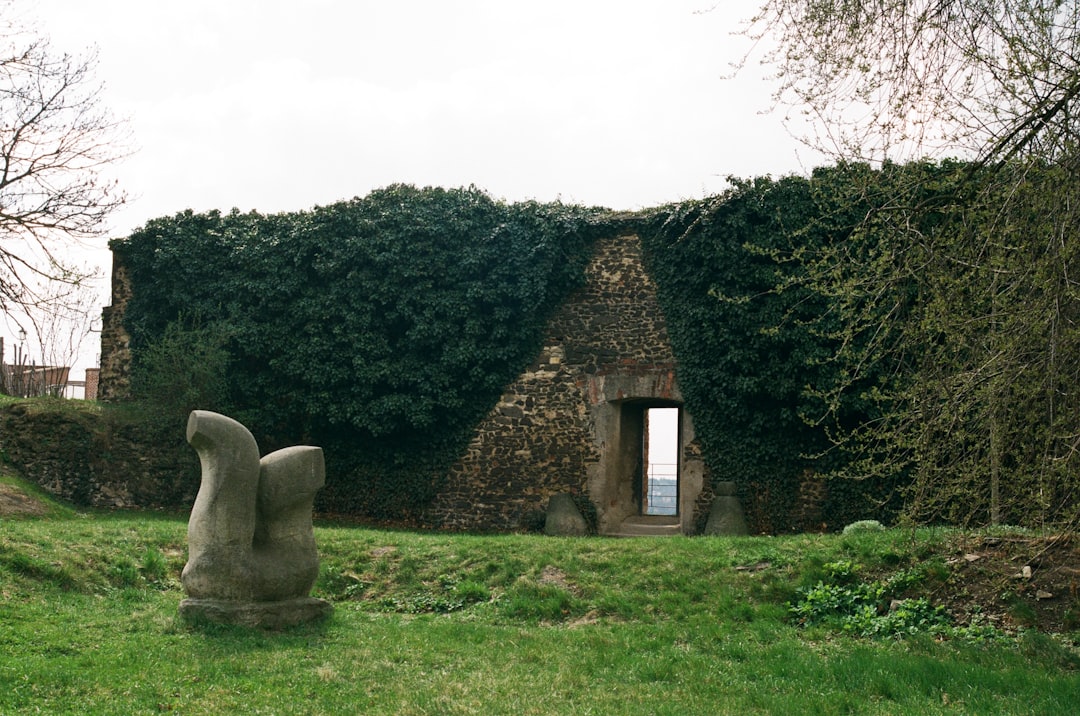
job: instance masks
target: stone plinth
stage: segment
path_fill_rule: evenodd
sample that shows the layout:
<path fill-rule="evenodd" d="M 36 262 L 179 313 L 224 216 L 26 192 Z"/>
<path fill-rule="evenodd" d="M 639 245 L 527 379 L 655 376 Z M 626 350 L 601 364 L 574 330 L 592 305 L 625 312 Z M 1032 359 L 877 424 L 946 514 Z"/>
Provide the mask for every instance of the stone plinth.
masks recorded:
<path fill-rule="evenodd" d="M 716 494 L 704 532 L 705 535 L 729 535 L 736 536 L 747 535 L 749 532 L 741 505 L 735 495 L 736 487 L 735 482 L 718 482 L 715 488 Z"/>
<path fill-rule="evenodd" d="M 588 531 L 587 523 L 578 508 L 571 494 L 561 493 L 550 498 L 546 514 L 544 533 L 550 536 L 585 536 Z"/>
<path fill-rule="evenodd" d="M 203 620 L 217 623 L 266 628 L 282 628 L 324 619 L 332 613 L 332 605 L 325 600 L 307 597 L 278 602 L 248 602 L 208 599 L 185 599 L 181 601 L 179 608 L 181 616 L 191 621 Z"/>

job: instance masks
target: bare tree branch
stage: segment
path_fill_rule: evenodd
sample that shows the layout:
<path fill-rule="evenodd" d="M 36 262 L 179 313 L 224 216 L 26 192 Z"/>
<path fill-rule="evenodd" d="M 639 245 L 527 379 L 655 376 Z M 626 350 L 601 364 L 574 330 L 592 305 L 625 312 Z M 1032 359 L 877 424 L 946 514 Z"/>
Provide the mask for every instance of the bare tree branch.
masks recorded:
<path fill-rule="evenodd" d="M 108 217 L 125 202 L 125 195 L 106 174 L 108 167 L 124 155 L 127 136 L 126 125 L 112 116 L 102 105 L 102 87 L 94 78 L 96 54 L 80 57 L 55 52 L 47 40 L 11 20 L 12 2 L 0 3 L 0 310 L 45 309 L 67 293 L 43 287 L 50 282 L 77 284 L 90 276 L 87 270 L 69 263 L 70 249 L 86 241 L 102 237 Z"/>
<path fill-rule="evenodd" d="M 1078 137 L 1076 102 L 1080 80 L 1080 4 L 1074 0 L 767 0 L 743 31 L 757 43 L 769 37 L 776 45 L 763 59 L 776 67 L 778 82 L 775 97 L 778 103 L 802 107 L 822 122 L 823 137 L 806 139 L 820 150 L 846 159 L 899 160 L 952 153 L 990 163 L 1029 153 L 1050 159 L 1074 146 Z"/>

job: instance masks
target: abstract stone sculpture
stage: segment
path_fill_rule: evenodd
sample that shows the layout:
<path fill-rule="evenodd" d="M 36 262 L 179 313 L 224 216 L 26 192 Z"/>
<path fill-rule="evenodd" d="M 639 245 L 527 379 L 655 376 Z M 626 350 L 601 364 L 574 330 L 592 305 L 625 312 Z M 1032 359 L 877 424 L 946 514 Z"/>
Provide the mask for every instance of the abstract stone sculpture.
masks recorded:
<path fill-rule="evenodd" d="M 187 426 L 187 440 L 200 456 L 202 478 L 188 525 L 188 561 L 180 577 L 188 598 L 180 602 L 180 614 L 186 618 L 203 618 L 211 621 L 269 627 L 287 626 L 325 617 L 333 607 L 326 601 L 308 597 L 317 577 L 319 563 L 312 523 L 314 494 L 325 484 L 325 467 L 321 447 L 297 446 L 278 450 L 260 459 L 257 444 L 250 432 L 235 420 L 211 411 L 192 411 Z"/>

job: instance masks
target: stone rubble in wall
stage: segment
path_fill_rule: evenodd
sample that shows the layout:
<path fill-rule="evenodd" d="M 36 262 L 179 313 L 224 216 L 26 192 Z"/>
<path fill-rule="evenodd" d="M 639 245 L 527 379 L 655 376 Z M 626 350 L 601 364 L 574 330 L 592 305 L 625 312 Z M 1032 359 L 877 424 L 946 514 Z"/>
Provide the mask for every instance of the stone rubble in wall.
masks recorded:
<path fill-rule="evenodd" d="M 585 284 L 567 299 L 548 324 L 545 341 L 534 362 L 507 388 L 497 404 L 479 426 L 464 455 L 452 469 L 445 486 L 426 513 L 428 522 L 447 529 L 517 529 L 528 512 L 542 510 L 552 495 L 563 493 L 586 495 L 589 469 L 599 462 L 603 441 L 596 434 L 589 406 L 596 402 L 594 377 L 609 374 L 672 375 L 674 358 L 653 283 L 645 271 L 638 237 L 622 235 L 598 242 L 596 253 L 587 268 Z M 658 383 L 653 390 L 665 390 Z"/>

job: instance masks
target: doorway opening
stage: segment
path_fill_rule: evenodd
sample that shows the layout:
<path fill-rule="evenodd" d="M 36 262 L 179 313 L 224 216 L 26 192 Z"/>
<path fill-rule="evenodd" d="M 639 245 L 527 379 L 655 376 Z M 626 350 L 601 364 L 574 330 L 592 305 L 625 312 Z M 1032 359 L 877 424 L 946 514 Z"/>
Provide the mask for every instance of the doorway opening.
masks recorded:
<path fill-rule="evenodd" d="M 679 491 L 679 407 L 655 407 L 645 409 L 641 459 L 643 482 L 641 494 L 641 515 L 677 516 Z"/>

